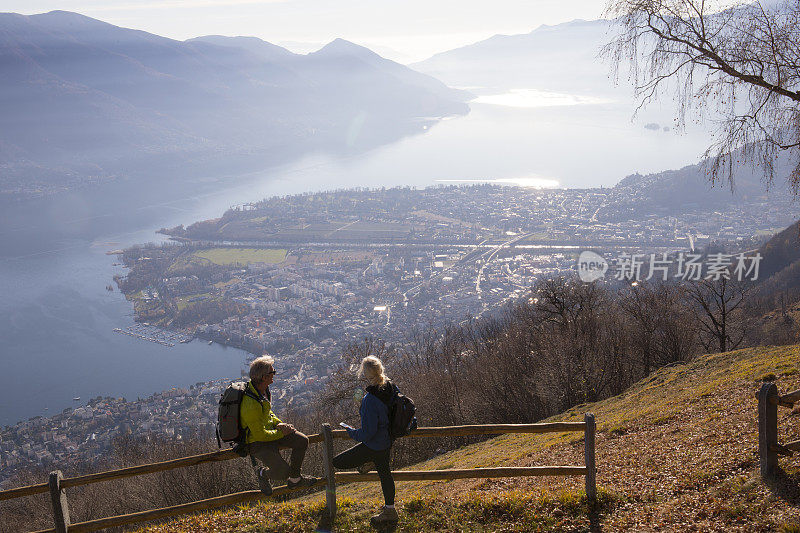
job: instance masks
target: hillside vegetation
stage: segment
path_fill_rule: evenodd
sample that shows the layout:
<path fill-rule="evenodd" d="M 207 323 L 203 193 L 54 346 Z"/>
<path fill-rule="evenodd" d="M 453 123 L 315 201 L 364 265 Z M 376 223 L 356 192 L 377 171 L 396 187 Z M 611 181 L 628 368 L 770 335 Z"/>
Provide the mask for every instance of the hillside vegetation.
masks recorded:
<path fill-rule="evenodd" d="M 401 520 L 398 531 L 741 531 L 800 531 L 800 473 L 796 458 L 781 458 L 782 472 L 774 486 L 766 486 L 760 479 L 757 454 L 757 419 L 755 393 L 765 380 L 775 380 L 781 393 L 800 388 L 800 345 L 777 347 L 761 347 L 696 357 L 692 362 L 658 370 L 620 395 L 594 403 L 579 406 L 548 420 L 581 420 L 583 412 L 594 411 L 598 422 L 597 453 L 600 502 L 596 513 L 591 513 L 583 495 L 583 478 L 528 478 L 417 483 L 397 483 Z M 505 435 L 453 451 L 416 465 L 412 469 L 467 468 L 481 466 L 514 465 L 582 464 L 583 435 L 575 433 L 540 435 Z M 143 531 L 314 531 L 323 507 L 324 493 L 316 493 L 299 500 L 282 503 L 268 502 L 254 506 L 191 516 L 147 528 Z M 338 531 L 369 531 L 368 517 L 378 506 L 379 490 L 376 483 L 340 486 Z M 779 442 L 800 439 L 800 420 L 788 409 L 779 410 Z"/>

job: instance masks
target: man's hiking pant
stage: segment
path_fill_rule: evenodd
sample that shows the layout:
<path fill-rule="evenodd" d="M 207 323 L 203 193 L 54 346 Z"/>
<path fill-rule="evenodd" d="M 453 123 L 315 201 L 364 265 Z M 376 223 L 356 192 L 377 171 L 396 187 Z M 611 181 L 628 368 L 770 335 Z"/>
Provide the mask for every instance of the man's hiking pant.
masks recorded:
<path fill-rule="evenodd" d="M 345 470 L 355 468 L 367 462 L 374 462 L 379 477 L 384 498 L 386 505 L 394 505 L 395 493 L 395 484 L 392 475 L 390 465 L 390 448 L 378 451 L 371 449 L 363 443 L 360 443 L 355 446 L 335 456 L 333 460 L 333 465 L 336 469 Z"/>
<path fill-rule="evenodd" d="M 295 432 L 280 439 L 267 442 L 259 441 L 249 444 L 251 457 L 258 459 L 268 468 L 270 480 L 280 480 L 290 478 L 296 478 L 301 476 L 301 467 L 309 442 L 307 436 L 299 432 Z M 291 448 L 291 456 L 288 465 L 280 453 L 280 449 Z"/>

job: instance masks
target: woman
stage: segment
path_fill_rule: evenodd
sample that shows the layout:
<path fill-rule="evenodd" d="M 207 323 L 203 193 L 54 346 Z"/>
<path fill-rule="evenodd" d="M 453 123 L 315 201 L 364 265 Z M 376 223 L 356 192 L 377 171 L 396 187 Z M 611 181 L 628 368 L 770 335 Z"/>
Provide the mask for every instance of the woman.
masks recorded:
<path fill-rule="evenodd" d="M 338 469 L 353 469 L 371 461 L 375 464 L 380 480 L 385 503 L 380 513 L 372 518 L 371 523 L 398 522 L 398 515 L 394 507 L 395 485 L 391 472 L 390 459 L 391 440 L 389 433 L 389 420 L 388 403 L 395 393 L 395 387 L 386 376 L 382 362 L 376 356 L 368 356 L 362 360 L 358 373 L 359 378 L 367 383 L 366 393 L 362 399 L 360 408 L 361 428 L 357 429 L 351 428 L 347 429 L 349 436 L 360 443 L 334 457 L 333 466 Z"/>

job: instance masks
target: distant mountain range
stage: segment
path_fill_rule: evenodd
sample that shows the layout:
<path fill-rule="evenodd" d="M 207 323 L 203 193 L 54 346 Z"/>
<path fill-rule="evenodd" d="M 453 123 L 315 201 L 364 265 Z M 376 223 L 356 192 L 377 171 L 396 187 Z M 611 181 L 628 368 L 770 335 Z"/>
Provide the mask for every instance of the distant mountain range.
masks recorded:
<path fill-rule="evenodd" d="M 504 93 L 512 89 L 523 89 L 605 97 L 613 104 L 616 115 L 609 113 L 601 125 L 614 125 L 612 120 L 629 120 L 635 109 L 632 86 L 627 80 L 627 64 L 620 65 L 619 84 L 615 85 L 610 61 L 602 57 L 601 50 L 622 29 L 610 20 L 575 20 L 553 26 L 543 25 L 528 33 L 516 35 L 497 35 L 476 43 L 437 54 L 424 61 L 409 65 L 454 87 L 463 87 L 477 94 Z M 703 162 L 678 169 L 643 175 L 636 174 L 622 179 L 615 187 L 621 202 L 649 203 L 654 207 L 678 213 L 712 205 L 721 208 L 759 197 L 766 198 L 789 194 L 786 179 L 792 168 L 785 153 L 775 164 L 775 179 L 770 191 L 766 192 L 761 174 L 747 166 L 737 168 L 734 179 L 734 195 L 727 184 L 717 183 L 714 187 L 709 181 Z M 676 103 L 666 94 L 648 108 L 648 115 L 665 121 L 678 115 Z M 665 129 L 657 123 L 642 124 L 647 129 L 659 131 Z"/>
<path fill-rule="evenodd" d="M 177 164 L 222 156 L 286 150 L 299 144 L 308 147 L 368 144 L 380 139 L 380 129 L 396 123 L 468 112 L 466 92 L 455 90 L 430 77 L 383 58 L 361 46 L 338 39 L 313 54 L 300 55 L 256 38 L 208 36 L 181 42 L 140 31 L 118 27 L 76 13 L 57 11 L 36 15 L 0 14 L 0 192 L 9 193 L 57 190 L 85 180 L 129 171 L 164 160 Z"/>
<path fill-rule="evenodd" d="M 414 69 L 436 77 L 451 86 L 470 87 L 485 87 L 501 89 L 532 88 L 575 94 L 598 93 L 608 93 L 614 90 L 609 65 L 598 57 L 601 48 L 613 35 L 614 23 L 606 20 L 576 20 L 552 26 L 543 25 L 527 34 L 511 35 L 496 35 L 488 39 L 463 47 L 437 54 L 424 61 L 409 65 Z"/>

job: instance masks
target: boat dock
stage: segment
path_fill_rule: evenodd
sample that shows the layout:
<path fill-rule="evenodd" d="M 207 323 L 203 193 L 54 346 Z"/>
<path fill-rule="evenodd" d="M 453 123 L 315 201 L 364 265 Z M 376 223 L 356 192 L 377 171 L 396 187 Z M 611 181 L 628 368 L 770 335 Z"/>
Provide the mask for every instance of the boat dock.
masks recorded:
<path fill-rule="evenodd" d="M 194 337 L 182 333 L 167 330 L 153 326 L 144 324 L 135 324 L 124 329 L 115 327 L 113 331 L 119 333 L 144 340 L 157 343 L 169 347 L 175 346 L 175 343 L 189 343 Z"/>

